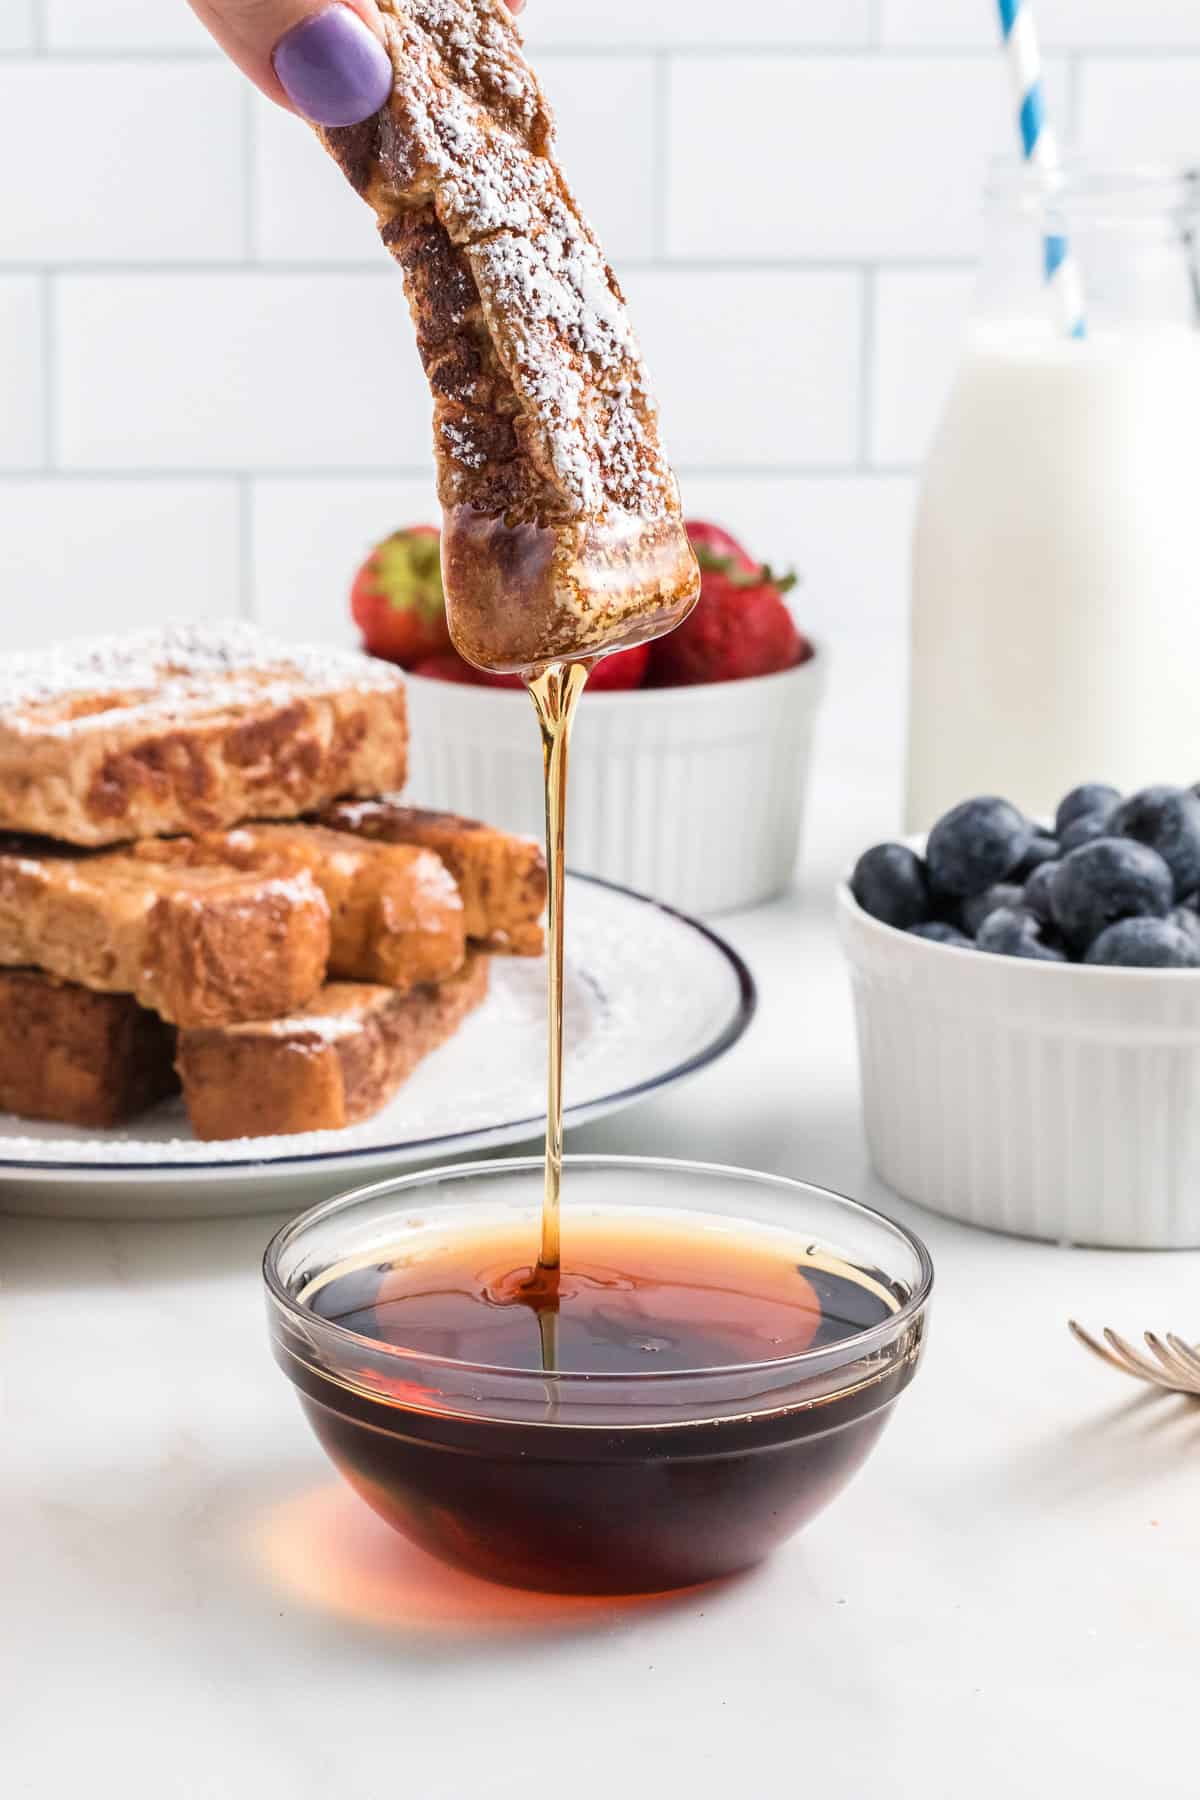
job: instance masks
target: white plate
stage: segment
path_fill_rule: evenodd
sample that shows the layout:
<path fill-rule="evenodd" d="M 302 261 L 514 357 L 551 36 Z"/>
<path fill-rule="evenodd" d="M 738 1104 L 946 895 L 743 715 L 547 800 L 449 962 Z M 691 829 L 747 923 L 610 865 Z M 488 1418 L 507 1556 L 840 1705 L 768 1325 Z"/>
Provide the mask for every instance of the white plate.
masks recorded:
<path fill-rule="evenodd" d="M 342 1130 L 204 1144 L 191 1137 L 180 1101 L 172 1099 L 126 1128 L 97 1133 L 0 1115 L 0 1211 L 44 1216 L 172 1218 L 298 1209 L 369 1174 L 532 1139 L 545 1128 L 545 966 L 542 960 L 495 957 L 488 1000 L 448 1044 L 424 1062 L 391 1103 L 367 1123 Z M 573 875 L 568 883 L 564 1078 L 568 1125 L 610 1113 L 703 1068 L 739 1039 L 754 1013 L 753 979 L 737 954 L 708 928 L 643 897 L 588 877 Z"/>

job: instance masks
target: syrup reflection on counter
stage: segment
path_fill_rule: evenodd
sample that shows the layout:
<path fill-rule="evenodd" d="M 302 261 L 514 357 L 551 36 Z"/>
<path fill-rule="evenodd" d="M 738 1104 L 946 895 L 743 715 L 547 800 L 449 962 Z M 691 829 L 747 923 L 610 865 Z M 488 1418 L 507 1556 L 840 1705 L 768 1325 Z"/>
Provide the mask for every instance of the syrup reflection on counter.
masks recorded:
<path fill-rule="evenodd" d="M 319 1614 L 358 1627 L 451 1643 L 468 1639 L 537 1637 L 610 1626 L 619 1618 L 688 1604 L 692 1596 L 713 1594 L 740 1576 L 681 1590 L 619 1597 L 560 1594 L 501 1586 L 438 1561 L 381 1522 L 338 1481 L 328 1481 L 286 1499 L 252 1521 L 247 1548 L 256 1568 L 281 1595 Z"/>

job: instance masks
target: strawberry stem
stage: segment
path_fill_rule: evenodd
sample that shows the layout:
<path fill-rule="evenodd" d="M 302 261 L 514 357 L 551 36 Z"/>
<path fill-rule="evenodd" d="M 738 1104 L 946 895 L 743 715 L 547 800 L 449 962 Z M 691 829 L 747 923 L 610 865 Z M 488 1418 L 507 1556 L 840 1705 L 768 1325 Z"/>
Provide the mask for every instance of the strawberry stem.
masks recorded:
<path fill-rule="evenodd" d="M 743 569 L 733 556 L 719 556 L 706 546 L 692 546 L 702 573 L 718 573 L 738 589 L 753 589 L 764 585 L 772 586 L 781 594 L 788 592 L 798 583 L 799 578 L 793 570 L 777 575 L 768 564 L 757 565 L 749 570 Z"/>

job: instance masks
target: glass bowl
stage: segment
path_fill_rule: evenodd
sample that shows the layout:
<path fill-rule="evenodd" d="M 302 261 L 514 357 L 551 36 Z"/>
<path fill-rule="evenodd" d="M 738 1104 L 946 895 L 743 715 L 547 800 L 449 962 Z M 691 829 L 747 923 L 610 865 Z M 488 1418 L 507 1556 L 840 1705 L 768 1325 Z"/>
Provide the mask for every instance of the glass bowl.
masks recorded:
<path fill-rule="evenodd" d="M 568 1157 L 564 1174 L 563 1267 L 570 1273 L 572 1233 L 605 1230 L 651 1246 L 656 1232 L 714 1235 L 704 1252 L 735 1261 L 745 1248 L 848 1282 L 848 1293 L 873 1296 L 862 1324 L 831 1340 L 821 1329 L 800 1353 L 691 1368 L 547 1371 L 466 1361 L 382 1342 L 320 1315 L 308 1299 L 345 1268 L 371 1275 L 435 1243 L 502 1230 L 514 1264 L 528 1263 L 539 1236 L 542 1160 L 492 1161 L 419 1173 L 357 1190 L 307 1211 L 277 1233 L 263 1265 L 273 1350 L 320 1442 L 349 1483 L 388 1522 L 427 1551 L 479 1575 L 518 1586 L 578 1593 L 658 1592 L 726 1575 L 756 1562 L 833 1499 L 865 1459 L 918 1366 L 932 1282 L 931 1259 L 918 1239 L 865 1206 L 799 1181 L 713 1166 L 636 1157 Z"/>

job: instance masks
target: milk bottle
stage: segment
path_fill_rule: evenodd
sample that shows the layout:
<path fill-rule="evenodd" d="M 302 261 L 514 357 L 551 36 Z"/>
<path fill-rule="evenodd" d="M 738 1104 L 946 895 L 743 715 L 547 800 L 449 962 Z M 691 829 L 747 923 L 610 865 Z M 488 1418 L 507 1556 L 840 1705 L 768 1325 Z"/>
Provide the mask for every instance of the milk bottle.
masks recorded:
<path fill-rule="evenodd" d="M 1093 778 L 1127 789 L 1153 781 L 1189 782 L 1200 777 L 1200 335 L 1192 241 L 1195 186 L 1171 171 L 1146 169 L 1120 174 L 1073 170 L 1058 201 L 1083 280 L 1087 335 L 1070 339 L 1040 279 L 1040 237 L 1048 229 L 1045 197 L 1015 173 L 996 180 L 975 316 L 922 479 L 914 544 L 907 822 L 917 830 L 969 793 L 1001 793 L 1033 813 L 1046 813 L 1069 786 Z"/>

